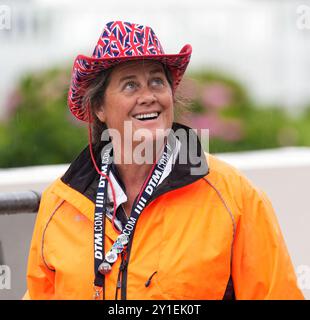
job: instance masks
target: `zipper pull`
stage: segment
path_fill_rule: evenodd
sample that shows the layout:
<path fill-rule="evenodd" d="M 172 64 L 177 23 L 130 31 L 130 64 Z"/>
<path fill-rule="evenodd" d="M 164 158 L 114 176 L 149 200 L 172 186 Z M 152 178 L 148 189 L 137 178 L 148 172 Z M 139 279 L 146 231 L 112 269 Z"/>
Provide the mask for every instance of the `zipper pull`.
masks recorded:
<path fill-rule="evenodd" d="M 121 268 L 119 268 L 119 270 L 116 284 L 115 299 L 116 300 L 118 300 L 118 293 L 121 288 Z"/>
<path fill-rule="evenodd" d="M 145 284 L 145 287 L 149 287 L 151 283 L 151 281 L 153 277 L 157 272 L 156 270 L 149 278 Z"/>
<path fill-rule="evenodd" d="M 94 292 L 95 290 L 94 295 L 94 300 L 99 300 L 102 292 L 103 292 L 103 288 L 94 287 Z"/>
<path fill-rule="evenodd" d="M 124 272 L 123 271 L 127 268 L 127 266 L 126 251 L 123 251 L 121 254 L 122 259 L 121 262 L 120 267 L 120 271 Z"/>
<path fill-rule="evenodd" d="M 126 252 L 124 250 L 121 254 L 121 263 L 119 268 L 117 280 L 116 287 L 115 296 L 115 300 L 118 300 L 118 292 L 121 288 L 122 284 L 122 275 L 125 268 L 127 268 Z"/>

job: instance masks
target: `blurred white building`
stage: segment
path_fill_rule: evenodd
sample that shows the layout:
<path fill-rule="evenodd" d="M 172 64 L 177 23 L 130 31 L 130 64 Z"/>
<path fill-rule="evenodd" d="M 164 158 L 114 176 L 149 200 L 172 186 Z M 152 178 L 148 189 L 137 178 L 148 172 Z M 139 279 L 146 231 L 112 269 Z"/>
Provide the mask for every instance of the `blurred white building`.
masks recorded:
<path fill-rule="evenodd" d="M 25 72 L 65 63 L 72 65 L 74 56 L 80 53 L 90 55 L 103 27 L 106 22 L 117 19 L 151 25 L 158 35 L 167 53 L 178 52 L 185 43 L 191 43 L 193 47 L 191 68 L 196 69 L 204 66 L 226 72 L 237 78 L 249 89 L 252 96 L 260 102 L 281 104 L 294 111 L 299 110 L 310 101 L 310 22 L 304 21 L 306 17 L 305 7 L 310 6 L 310 0 L 194 0 L 190 1 L 180 0 L 158 0 L 151 2 L 136 0 L 127 1 L 123 0 L 114 1 L 90 0 L 0 0 L 0 117 L 3 112 L 10 91 L 18 80 Z M 10 12 L 10 29 L 4 26 L 5 10 Z"/>

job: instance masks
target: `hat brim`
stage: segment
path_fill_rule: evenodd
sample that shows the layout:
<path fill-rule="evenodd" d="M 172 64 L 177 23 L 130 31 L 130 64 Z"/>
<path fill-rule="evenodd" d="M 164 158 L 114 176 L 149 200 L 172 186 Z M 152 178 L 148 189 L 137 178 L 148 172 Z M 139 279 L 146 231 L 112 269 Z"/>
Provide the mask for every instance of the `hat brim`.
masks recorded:
<path fill-rule="evenodd" d="M 79 55 L 75 59 L 72 71 L 71 83 L 68 95 L 68 105 L 73 115 L 80 120 L 84 121 L 88 121 L 88 114 L 82 104 L 83 97 L 89 85 L 96 76 L 102 71 L 110 68 L 126 61 L 139 60 L 152 60 L 161 62 L 169 69 L 172 75 L 172 81 L 173 91 L 175 91 L 181 80 L 189 63 L 192 50 L 191 45 L 187 44 L 181 50 L 178 54 L 148 55 L 129 56 L 116 58 L 116 57 L 95 58 Z"/>

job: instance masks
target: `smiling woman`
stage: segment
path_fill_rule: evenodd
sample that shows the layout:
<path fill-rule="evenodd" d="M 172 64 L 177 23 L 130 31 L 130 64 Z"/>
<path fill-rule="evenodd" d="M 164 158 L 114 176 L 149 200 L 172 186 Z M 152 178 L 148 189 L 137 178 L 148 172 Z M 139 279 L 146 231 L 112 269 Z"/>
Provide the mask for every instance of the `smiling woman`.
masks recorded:
<path fill-rule="evenodd" d="M 254 187 L 240 172 L 203 151 L 197 135 L 190 128 L 174 122 L 174 95 L 190 60 L 191 46 L 186 44 L 178 54 L 165 54 L 157 37 L 150 27 L 126 22 L 114 21 L 106 25 L 90 58 L 79 54 L 74 63 L 67 104 L 75 117 L 89 124 L 89 145 L 73 162 L 65 174 L 54 182 L 43 194 L 31 244 L 27 276 L 28 284 L 28 298 L 35 299 L 284 299 L 302 299 L 291 262 L 272 207 L 266 195 Z M 151 150 L 149 161 L 140 161 Z M 87 218 L 77 219 L 82 214 Z"/>

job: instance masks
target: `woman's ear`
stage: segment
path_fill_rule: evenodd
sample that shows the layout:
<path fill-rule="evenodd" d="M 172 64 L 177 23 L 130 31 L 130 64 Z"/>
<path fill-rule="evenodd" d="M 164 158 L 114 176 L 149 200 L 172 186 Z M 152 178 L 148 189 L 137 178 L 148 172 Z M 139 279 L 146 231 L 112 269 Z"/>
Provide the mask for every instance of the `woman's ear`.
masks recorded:
<path fill-rule="evenodd" d="M 96 111 L 95 112 L 95 113 L 98 118 L 101 122 L 106 122 L 106 116 L 105 111 L 103 106 L 102 106 Z"/>

